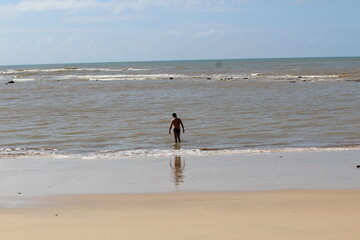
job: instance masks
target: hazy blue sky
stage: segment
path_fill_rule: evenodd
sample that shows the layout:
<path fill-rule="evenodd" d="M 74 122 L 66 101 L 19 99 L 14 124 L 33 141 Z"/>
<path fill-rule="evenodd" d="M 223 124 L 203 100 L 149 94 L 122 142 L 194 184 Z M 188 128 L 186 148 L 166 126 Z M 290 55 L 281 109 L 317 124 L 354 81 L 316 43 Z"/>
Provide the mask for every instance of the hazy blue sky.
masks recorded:
<path fill-rule="evenodd" d="M 6 0 L 0 0 L 0 65 L 15 64 L 50 63 L 85 62 L 163 60 L 244 58 L 351 56 L 360 56 L 360 0 L 180 0 Z"/>

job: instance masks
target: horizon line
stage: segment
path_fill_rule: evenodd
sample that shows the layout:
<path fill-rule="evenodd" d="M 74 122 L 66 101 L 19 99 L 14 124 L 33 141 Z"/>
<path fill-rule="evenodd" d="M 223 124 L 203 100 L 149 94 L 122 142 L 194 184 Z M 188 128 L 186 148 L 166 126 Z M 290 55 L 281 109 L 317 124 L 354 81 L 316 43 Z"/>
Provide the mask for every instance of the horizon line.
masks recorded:
<path fill-rule="evenodd" d="M 179 60 L 174 59 L 168 60 L 137 60 L 127 61 L 123 60 L 117 61 L 106 61 L 84 62 L 70 62 L 64 63 L 66 62 L 42 63 L 36 63 L 16 64 L 0 64 L 0 67 L 15 66 L 22 66 L 43 65 L 60 65 L 81 64 L 90 64 L 111 63 L 136 63 L 157 62 L 171 62 L 192 61 L 215 61 L 248 60 L 271 60 L 280 59 L 278 60 L 285 59 L 311 59 L 332 58 L 360 58 L 360 56 L 324 56 L 320 57 L 272 57 L 256 58 L 258 57 L 252 58 L 225 58 L 203 59 L 177 59 Z"/>

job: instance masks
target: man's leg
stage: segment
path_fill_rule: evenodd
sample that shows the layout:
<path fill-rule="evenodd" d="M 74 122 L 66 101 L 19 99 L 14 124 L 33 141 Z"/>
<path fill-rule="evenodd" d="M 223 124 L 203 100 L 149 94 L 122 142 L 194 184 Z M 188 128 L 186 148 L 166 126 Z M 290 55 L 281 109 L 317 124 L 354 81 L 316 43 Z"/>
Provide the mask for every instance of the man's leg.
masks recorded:
<path fill-rule="evenodd" d="M 177 134 L 174 130 L 174 135 L 175 143 L 177 143 Z"/>

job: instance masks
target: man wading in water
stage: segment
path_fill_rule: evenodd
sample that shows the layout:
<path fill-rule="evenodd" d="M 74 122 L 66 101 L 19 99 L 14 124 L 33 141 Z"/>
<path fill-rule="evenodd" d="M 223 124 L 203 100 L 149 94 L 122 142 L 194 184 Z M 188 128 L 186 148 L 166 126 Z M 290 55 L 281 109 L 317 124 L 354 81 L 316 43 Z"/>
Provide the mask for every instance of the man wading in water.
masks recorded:
<path fill-rule="evenodd" d="M 175 113 L 172 114 L 173 118 L 170 125 L 169 130 L 169 134 L 171 134 L 171 130 L 174 125 L 174 133 L 175 143 L 181 142 L 180 136 L 181 128 L 181 126 L 183 130 L 183 134 L 185 131 L 184 126 L 181 119 L 179 118 L 177 118 L 177 114 Z"/>

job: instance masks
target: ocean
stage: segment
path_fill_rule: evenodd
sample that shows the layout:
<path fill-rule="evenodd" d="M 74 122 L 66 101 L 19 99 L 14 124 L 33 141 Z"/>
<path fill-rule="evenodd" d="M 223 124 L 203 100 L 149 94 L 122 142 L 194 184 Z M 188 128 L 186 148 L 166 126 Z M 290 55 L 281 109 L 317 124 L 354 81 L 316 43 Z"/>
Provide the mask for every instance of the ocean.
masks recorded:
<path fill-rule="evenodd" d="M 47 156 L 58 158 L 111 158 L 184 155 L 201 155 L 221 153 L 299 151 L 360 149 L 360 57 L 342 58 L 257 59 L 135 62 L 0 66 L 0 157 Z M 187 132 L 181 134 L 183 142 L 175 146 L 173 136 L 168 133 L 171 116 L 175 111 L 183 121 Z"/>

